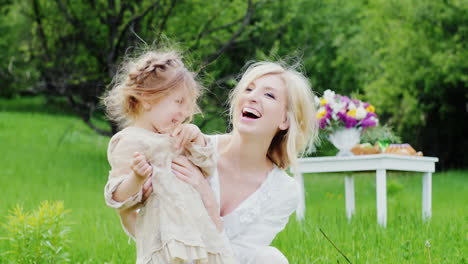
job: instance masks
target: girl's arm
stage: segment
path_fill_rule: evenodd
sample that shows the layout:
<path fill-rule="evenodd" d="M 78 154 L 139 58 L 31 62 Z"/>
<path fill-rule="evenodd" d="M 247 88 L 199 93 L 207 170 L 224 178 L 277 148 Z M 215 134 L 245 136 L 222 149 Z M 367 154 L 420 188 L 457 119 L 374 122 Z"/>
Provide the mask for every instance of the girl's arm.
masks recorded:
<path fill-rule="evenodd" d="M 173 160 L 172 165 L 172 169 L 174 173 L 177 177 L 183 181 L 188 183 L 194 187 L 200 194 L 205 207 L 209 215 L 213 222 L 217 226 L 218 231 L 222 232 L 224 228 L 222 220 L 219 213 L 219 206 L 217 202 L 214 194 L 207 181 L 203 175 L 198 167 L 197 167 L 184 156 L 179 156 Z"/>
<path fill-rule="evenodd" d="M 142 196 L 141 187 L 146 177 L 152 173 L 152 169 L 143 156 L 135 153 L 144 151 L 146 147 L 138 138 L 130 134 L 117 134 L 110 140 L 108 151 L 108 159 L 111 166 L 108 181 L 104 189 L 105 199 L 108 206 L 120 210 L 129 208 L 140 202 Z"/>
<path fill-rule="evenodd" d="M 125 210 L 120 210 L 118 211 L 122 225 L 127 234 L 128 235 L 133 238 L 135 238 L 135 232 L 136 222 L 138 215 L 138 213 L 134 210 L 127 209 Z"/>
<path fill-rule="evenodd" d="M 122 210 L 118 210 L 118 211 L 121 221 L 123 227 L 126 232 L 130 237 L 135 238 L 135 233 L 136 221 L 138 216 L 138 212 L 136 211 L 139 206 L 138 205 L 131 208 Z M 143 203 L 149 196 L 153 191 L 152 182 L 152 177 L 149 177 L 143 185 L 142 190 L 143 194 L 142 198 L 143 202 L 139 204 L 141 206 Z"/>
<path fill-rule="evenodd" d="M 144 156 L 136 152 L 133 156 L 130 175 L 129 177 L 122 181 L 113 194 L 113 199 L 118 202 L 123 202 L 131 196 L 138 192 L 142 187 L 143 184 L 148 177 L 152 175 L 153 170 L 151 165 L 147 162 Z"/>

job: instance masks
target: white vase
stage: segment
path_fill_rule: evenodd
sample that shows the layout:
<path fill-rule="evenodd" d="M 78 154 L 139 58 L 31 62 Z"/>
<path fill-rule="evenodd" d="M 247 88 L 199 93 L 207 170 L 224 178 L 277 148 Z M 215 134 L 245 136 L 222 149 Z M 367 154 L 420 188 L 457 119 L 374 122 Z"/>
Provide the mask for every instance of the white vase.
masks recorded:
<path fill-rule="evenodd" d="M 336 156 L 351 156 L 355 155 L 350 151 L 354 146 L 360 142 L 361 129 L 356 128 L 344 128 L 335 131 L 329 135 L 329 140 L 339 151 Z"/>

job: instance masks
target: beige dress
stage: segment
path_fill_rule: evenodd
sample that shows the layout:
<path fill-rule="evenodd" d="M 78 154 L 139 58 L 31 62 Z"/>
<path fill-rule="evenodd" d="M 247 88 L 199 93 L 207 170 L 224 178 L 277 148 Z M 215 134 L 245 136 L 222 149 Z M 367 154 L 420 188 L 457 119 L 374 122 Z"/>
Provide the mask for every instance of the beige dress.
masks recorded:
<path fill-rule="evenodd" d="M 105 188 L 105 197 L 107 205 L 116 209 L 123 209 L 131 207 L 141 202 L 142 195 L 141 191 L 122 202 L 113 201 L 112 195 L 122 181 L 131 176 L 130 164 L 134 153 L 139 152 L 147 157 L 153 168 L 153 192 L 139 212 L 136 225 L 137 264 L 148 264 L 181 263 L 192 262 L 198 264 L 205 263 L 210 264 L 237 263 L 228 244 L 216 227 L 209 216 L 198 192 L 190 185 L 178 179 L 171 171 L 171 163 L 174 157 L 183 154 L 203 171 L 205 175 L 210 176 L 215 167 L 213 144 L 208 144 L 204 147 L 193 144 L 185 149 L 183 153 L 174 149 L 170 136 L 156 133 L 137 127 L 128 127 L 113 136 L 108 146 L 108 158 L 111 168 L 109 178 Z"/>

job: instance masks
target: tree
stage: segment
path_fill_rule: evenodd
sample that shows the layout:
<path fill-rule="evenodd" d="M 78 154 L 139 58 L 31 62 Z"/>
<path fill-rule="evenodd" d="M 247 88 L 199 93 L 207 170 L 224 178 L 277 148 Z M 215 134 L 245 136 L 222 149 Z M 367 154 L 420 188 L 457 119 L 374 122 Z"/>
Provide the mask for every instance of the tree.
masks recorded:
<path fill-rule="evenodd" d="M 202 62 L 196 65 L 198 69 L 207 67 L 245 35 L 249 33 L 247 27 L 251 26 L 251 19 L 257 7 L 264 3 L 259 1 L 220 1 L 206 6 L 200 1 L 167 1 L 163 0 L 143 1 L 76 1 L 58 0 L 52 1 L 36 0 L 18 2 L 25 12 L 24 21 L 32 21 L 31 40 L 28 48 L 33 58 L 37 61 L 36 68 L 39 73 L 41 81 L 36 84 L 35 91 L 50 96 L 64 96 L 76 112 L 87 124 L 100 133 L 110 133 L 94 125 L 92 116 L 99 107 L 99 98 L 114 74 L 119 63 L 129 47 L 135 48 L 143 41 L 159 40 L 163 34 L 169 36 L 174 40 L 184 43 L 183 47 L 193 55 L 193 60 Z M 15 3 L 9 5 L 15 7 Z"/>
<path fill-rule="evenodd" d="M 468 113 L 466 107 L 468 96 L 467 90 L 468 46 L 465 37 L 468 32 L 468 7 L 461 1 L 419 1 L 415 0 L 397 1 L 372 0 L 366 9 L 361 11 L 360 31 L 346 41 L 339 53 L 338 59 L 349 64 L 354 63 L 358 79 L 367 98 L 376 105 L 383 119 L 397 128 L 404 138 L 429 155 L 440 156 L 442 167 L 456 166 L 457 167 L 466 166 L 468 160 L 463 152 L 468 146 L 468 140 L 465 136 L 468 126 L 463 120 L 468 120 Z"/>

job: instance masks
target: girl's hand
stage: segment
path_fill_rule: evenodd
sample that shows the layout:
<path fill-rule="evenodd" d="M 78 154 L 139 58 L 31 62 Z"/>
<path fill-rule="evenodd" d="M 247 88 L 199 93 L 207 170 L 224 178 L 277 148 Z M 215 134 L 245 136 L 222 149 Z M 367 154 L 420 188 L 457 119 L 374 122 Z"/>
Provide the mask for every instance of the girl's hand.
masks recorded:
<path fill-rule="evenodd" d="M 207 144 L 206 143 L 200 130 L 196 125 L 190 124 L 183 124 L 179 126 L 171 133 L 171 137 L 175 137 L 175 147 L 177 148 L 181 148 L 188 144 L 193 142 L 199 145 L 205 146 Z"/>
<path fill-rule="evenodd" d="M 150 163 L 146 160 L 145 156 L 144 156 L 137 152 L 135 152 L 132 159 L 131 168 L 134 172 L 135 176 L 141 180 L 145 180 L 147 178 L 152 175 L 153 169 Z"/>

